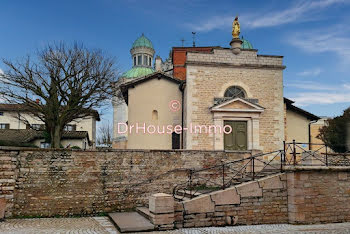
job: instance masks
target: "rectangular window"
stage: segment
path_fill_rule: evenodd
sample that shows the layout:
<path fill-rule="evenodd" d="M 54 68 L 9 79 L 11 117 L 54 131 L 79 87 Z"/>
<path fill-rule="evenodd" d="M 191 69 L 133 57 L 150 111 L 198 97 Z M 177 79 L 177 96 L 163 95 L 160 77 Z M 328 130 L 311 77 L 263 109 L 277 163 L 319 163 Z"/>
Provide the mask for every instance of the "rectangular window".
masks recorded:
<path fill-rule="evenodd" d="M 133 61 L 134 66 L 136 66 L 136 56 L 134 56 Z"/>
<path fill-rule="evenodd" d="M 51 144 L 50 146 L 50 143 L 45 142 L 41 142 L 40 144 L 40 148 L 50 148 Z"/>
<path fill-rule="evenodd" d="M 149 66 L 152 66 L 152 60 L 150 56 L 149 59 Z"/>
<path fill-rule="evenodd" d="M 76 125 L 67 125 L 64 127 L 64 131 L 75 131 L 76 129 Z"/>
<path fill-rule="evenodd" d="M 37 130 L 44 130 L 45 129 L 45 125 L 43 124 L 32 124 L 31 127 L 32 129 Z"/>
<path fill-rule="evenodd" d="M 146 55 L 144 55 L 143 58 L 143 64 L 147 66 L 148 64 L 148 60 Z"/>
<path fill-rule="evenodd" d="M 0 116 L 3 116 L 5 114 L 2 112 L 0 112 Z"/>
<path fill-rule="evenodd" d="M 4 123 L 0 123 L 0 129 L 9 129 L 9 124 Z"/>
<path fill-rule="evenodd" d="M 142 65 L 142 57 L 140 54 L 137 58 L 138 62 L 137 60 L 138 64 L 136 65 Z"/>

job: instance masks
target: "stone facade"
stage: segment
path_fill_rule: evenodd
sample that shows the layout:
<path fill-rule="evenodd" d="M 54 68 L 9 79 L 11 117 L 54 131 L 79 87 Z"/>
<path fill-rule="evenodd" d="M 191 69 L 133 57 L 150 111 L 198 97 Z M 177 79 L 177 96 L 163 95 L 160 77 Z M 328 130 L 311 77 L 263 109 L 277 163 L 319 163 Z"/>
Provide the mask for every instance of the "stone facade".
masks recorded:
<path fill-rule="evenodd" d="M 176 184 L 182 183 L 188 179 L 185 168 L 201 168 L 219 164 L 223 161 L 231 161 L 248 157 L 251 153 L 232 153 L 220 151 L 152 151 L 123 150 L 101 151 L 49 150 L 7 150 L 1 149 L 0 154 L 0 198 L 6 198 L 6 217 L 17 216 L 37 216 L 48 217 L 58 215 L 66 216 L 76 214 L 83 215 L 94 214 L 102 212 L 118 211 L 131 209 L 139 206 L 148 204 L 148 198 L 151 194 L 159 192 L 171 193 Z"/>
<path fill-rule="evenodd" d="M 259 127 L 259 136 L 253 136 L 259 138 L 259 149 L 267 152 L 281 149 L 284 138 L 284 116 L 283 93 L 283 71 L 282 56 L 271 56 L 257 55 L 257 50 L 243 50 L 237 55 L 233 54 L 231 49 L 218 48 L 214 48 L 211 53 L 187 52 L 187 60 L 185 100 L 185 126 L 191 123 L 195 125 L 211 125 L 215 122 L 210 108 L 214 103 L 214 97 L 223 97 L 226 89 L 232 86 L 238 86 L 244 89 L 249 99 L 258 99 L 259 105 L 265 108 L 258 118 L 253 119 L 249 116 L 243 117 L 242 113 L 236 118 L 222 116 L 223 120 L 242 120 L 255 122 L 255 127 L 252 123 L 252 128 Z M 204 149 L 211 150 L 215 149 L 215 138 L 214 134 L 209 135 L 201 134 L 186 134 L 186 149 Z M 252 141 L 250 145 L 255 145 Z"/>

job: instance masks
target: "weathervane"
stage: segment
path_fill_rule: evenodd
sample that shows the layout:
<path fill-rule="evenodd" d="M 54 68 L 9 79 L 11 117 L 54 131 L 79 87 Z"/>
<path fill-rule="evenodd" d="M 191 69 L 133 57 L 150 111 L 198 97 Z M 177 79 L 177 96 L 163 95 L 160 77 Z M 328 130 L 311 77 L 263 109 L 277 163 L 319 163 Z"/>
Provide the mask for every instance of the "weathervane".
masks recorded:
<path fill-rule="evenodd" d="M 193 40 L 193 47 L 196 47 L 195 42 L 195 38 L 196 32 L 192 32 Z"/>

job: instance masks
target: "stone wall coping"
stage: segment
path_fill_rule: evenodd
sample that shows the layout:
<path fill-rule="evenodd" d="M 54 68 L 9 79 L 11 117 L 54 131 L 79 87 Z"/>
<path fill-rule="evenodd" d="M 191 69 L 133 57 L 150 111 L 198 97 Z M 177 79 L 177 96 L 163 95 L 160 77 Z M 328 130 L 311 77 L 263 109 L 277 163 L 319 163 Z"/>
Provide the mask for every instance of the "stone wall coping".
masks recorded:
<path fill-rule="evenodd" d="M 14 147 L 0 146 L 0 151 L 44 151 L 42 152 L 49 151 L 61 151 L 88 152 L 185 152 L 183 153 L 190 152 L 199 152 L 206 153 L 204 152 L 215 153 L 223 153 L 221 152 L 230 153 L 241 154 L 252 153 L 252 151 L 257 151 L 255 150 L 240 151 L 216 150 L 200 150 L 178 149 L 175 150 L 173 149 L 166 150 L 168 149 L 90 149 L 86 150 L 78 149 L 54 148 L 56 149 L 48 148 L 40 148 L 18 147 Z"/>
<path fill-rule="evenodd" d="M 187 61 L 185 66 L 189 65 L 208 66 L 212 66 L 216 67 L 217 66 L 224 67 L 243 68 L 262 69 L 270 69 L 283 70 L 287 67 L 283 65 L 270 65 L 252 64 L 236 64 L 230 63 L 212 62 L 205 62 L 191 61 Z"/>
<path fill-rule="evenodd" d="M 287 172 L 304 171 L 321 171 L 319 170 L 326 171 L 350 171 L 350 166 L 284 166 L 283 170 Z"/>

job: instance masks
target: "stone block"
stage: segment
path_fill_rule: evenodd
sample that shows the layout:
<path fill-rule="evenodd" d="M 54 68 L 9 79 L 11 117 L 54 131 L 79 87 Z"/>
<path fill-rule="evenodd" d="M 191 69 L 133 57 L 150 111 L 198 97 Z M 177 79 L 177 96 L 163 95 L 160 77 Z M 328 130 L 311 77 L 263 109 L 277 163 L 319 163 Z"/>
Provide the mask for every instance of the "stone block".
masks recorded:
<path fill-rule="evenodd" d="M 173 224 L 175 220 L 174 213 L 170 213 L 168 214 L 150 214 L 150 218 L 152 223 L 155 225 L 164 225 Z"/>
<path fill-rule="evenodd" d="M 242 197 L 240 198 L 247 197 L 261 197 L 262 195 L 262 188 L 260 188 L 259 183 L 255 181 L 251 182 L 239 185 L 236 187 L 239 195 Z"/>
<path fill-rule="evenodd" d="M 347 173 L 348 174 L 347 172 L 339 172 L 338 175 L 338 180 L 344 181 L 348 179 Z"/>
<path fill-rule="evenodd" d="M 209 195 L 205 195 L 203 196 L 197 197 L 191 200 L 183 202 L 185 211 L 187 214 L 200 213 L 204 213 L 215 212 L 215 205 L 212 201 Z"/>
<path fill-rule="evenodd" d="M 280 178 L 280 176 L 271 176 L 273 177 L 269 177 L 259 180 L 259 184 L 261 188 L 266 189 L 283 189 L 283 183 Z"/>
<path fill-rule="evenodd" d="M 0 198 L 0 220 L 4 219 L 5 215 L 6 206 L 6 202 L 5 198 Z"/>
<path fill-rule="evenodd" d="M 215 205 L 225 205 L 236 204 L 240 204 L 240 197 L 237 192 L 236 189 L 237 188 L 229 188 L 229 189 L 218 191 L 211 194 L 211 198 L 215 203 Z"/>
<path fill-rule="evenodd" d="M 149 211 L 155 214 L 169 213 L 173 213 L 174 211 L 174 199 L 171 195 L 163 193 L 158 193 L 150 196 L 149 201 Z"/>

